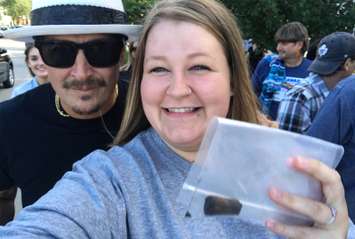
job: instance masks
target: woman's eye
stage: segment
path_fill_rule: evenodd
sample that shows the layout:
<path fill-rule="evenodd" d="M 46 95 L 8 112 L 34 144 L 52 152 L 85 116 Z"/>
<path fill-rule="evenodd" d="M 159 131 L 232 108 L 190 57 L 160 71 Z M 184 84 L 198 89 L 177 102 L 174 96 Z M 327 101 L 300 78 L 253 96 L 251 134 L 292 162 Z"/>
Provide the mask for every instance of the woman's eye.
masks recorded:
<path fill-rule="evenodd" d="M 34 61 L 38 60 L 38 58 L 36 57 L 31 57 L 31 60 Z"/>
<path fill-rule="evenodd" d="M 150 72 L 151 73 L 161 73 L 169 71 L 168 70 L 162 67 L 155 67 L 151 69 Z"/>
<path fill-rule="evenodd" d="M 190 70 L 201 71 L 206 70 L 210 70 L 210 68 L 208 66 L 204 65 L 196 65 L 192 67 L 191 66 Z"/>

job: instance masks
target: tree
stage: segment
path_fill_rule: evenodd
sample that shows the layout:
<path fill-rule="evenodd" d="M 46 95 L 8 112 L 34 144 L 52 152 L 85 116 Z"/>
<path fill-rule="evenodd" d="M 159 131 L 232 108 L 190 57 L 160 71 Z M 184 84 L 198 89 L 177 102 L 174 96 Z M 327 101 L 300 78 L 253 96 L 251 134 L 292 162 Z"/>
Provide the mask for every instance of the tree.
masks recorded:
<path fill-rule="evenodd" d="M 124 5 L 127 13 L 129 22 L 132 23 L 138 24 L 142 23 L 143 20 L 146 13 L 151 7 L 154 4 L 155 0 L 123 0 Z"/>
<path fill-rule="evenodd" d="M 311 38 L 322 37 L 335 31 L 345 31 L 352 32 L 355 21 L 355 4 L 353 0 L 296 0 L 298 1 L 290 0 L 223 0 L 226 6 L 234 13 L 243 32 L 245 38 L 252 38 L 257 43 L 269 49 L 274 49 L 275 44 L 273 40 L 274 34 L 281 25 L 291 21 L 300 21 L 307 27 Z"/>
<path fill-rule="evenodd" d="M 0 5 L 6 9 L 7 15 L 11 16 L 14 20 L 19 18 L 20 17 L 25 16 L 29 16 L 29 14 L 31 10 L 32 1 L 30 0 L 2 0 L 1 2 L 0 0 Z"/>

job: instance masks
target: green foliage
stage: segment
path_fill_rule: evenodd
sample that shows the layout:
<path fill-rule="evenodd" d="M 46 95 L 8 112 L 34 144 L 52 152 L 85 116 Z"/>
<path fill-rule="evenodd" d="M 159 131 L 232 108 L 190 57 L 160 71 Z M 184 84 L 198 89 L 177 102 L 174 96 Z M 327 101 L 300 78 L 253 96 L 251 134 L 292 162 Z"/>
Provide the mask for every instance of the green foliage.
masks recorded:
<path fill-rule="evenodd" d="M 1 2 L 0 0 L 0 5 L 6 9 L 7 15 L 11 16 L 14 20 L 15 19 L 22 16 L 28 16 L 31 10 L 32 1 L 30 0 L 2 0 Z"/>
<path fill-rule="evenodd" d="M 291 21 L 300 21 L 307 27 L 311 38 L 322 37 L 334 31 L 346 31 L 351 32 L 355 24 L 355 4 L 353 0 L 291 0 L 222 0 L 227 7 L 233 11 L 237 18 L 245 38 L 253 38 L 258 44 L 270 49 L 273 49 L 275 45 L 273 38 L 274 34 L 281 25 Z"/>
<path fill-rule="evenodd" d="M 123 0 L 123 3 L 126 11 L 128 15 L 128 19 L 130 23 L 140 24 L 143 20 L 146 13 L 151 7 L 154 4 L 155 0 Z"/>

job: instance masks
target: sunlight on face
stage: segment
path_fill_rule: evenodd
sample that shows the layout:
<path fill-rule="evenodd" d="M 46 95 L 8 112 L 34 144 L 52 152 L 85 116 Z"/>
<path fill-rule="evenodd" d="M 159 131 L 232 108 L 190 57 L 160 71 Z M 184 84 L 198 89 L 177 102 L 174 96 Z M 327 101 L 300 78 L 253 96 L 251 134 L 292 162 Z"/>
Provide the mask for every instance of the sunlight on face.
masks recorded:
<path fill-rule="evenodd" d="M 95 118 L 108 111 L 114 102 L 114 91 L 119 75 L 119 64 L 113 66 L 100 68 L 91 66 L 88 62 L 83 52 L 79 51 L 73 66 L 66 68 L 59 68 L 47 66 L 48 74 L 48 79 L 54 89 L 61 100 L 61 104 L 65 111 L 75 118 L 84 119 L 88 119 Z M 52 36 L 50 39 L 70 41 L 80 43 L 87 42 L 108 37 L 104 34 L 85 34 L 83 35 L 74 35 Z"/>
<path fill-rule="evenodd" d="M 178 153 L 187 159 L 193 160 L 208 124 L 212 117 L 217 116 L 225 117 L 228 111 L 231 93 L 230 84 L 230 70 L 222 46 L 213 35 L 201 27 L 192 23 L 164 20 L 153 27 L 148 36 L 145 55 L 144 70 L 141 88 L 143 107 L 148 120 L 161 137 Z"/>

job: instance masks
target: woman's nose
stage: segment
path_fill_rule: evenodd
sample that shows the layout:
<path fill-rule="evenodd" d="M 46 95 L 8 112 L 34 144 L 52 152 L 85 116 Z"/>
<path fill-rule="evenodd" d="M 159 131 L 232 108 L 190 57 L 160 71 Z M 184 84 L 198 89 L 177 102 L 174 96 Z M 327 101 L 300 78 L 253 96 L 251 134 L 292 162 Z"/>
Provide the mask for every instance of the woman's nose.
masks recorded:
<path fill-rule="evenodd" d="M 168 88 L 167 90 L 167 94 L 174 97 L 184 97 L 189 95 L 193 92 L 192 91 L 188 83 L 188 79 L 187 78 L 183 73 L 178 73 L 180 74 L 175 74 L 173 75 Z"/>

